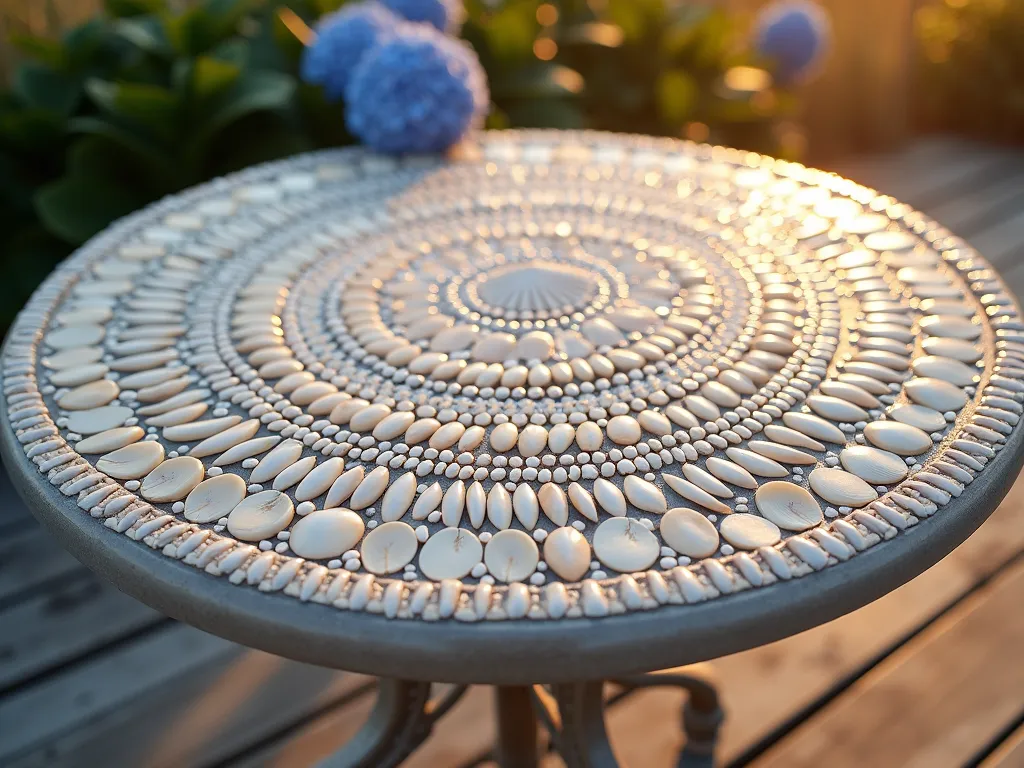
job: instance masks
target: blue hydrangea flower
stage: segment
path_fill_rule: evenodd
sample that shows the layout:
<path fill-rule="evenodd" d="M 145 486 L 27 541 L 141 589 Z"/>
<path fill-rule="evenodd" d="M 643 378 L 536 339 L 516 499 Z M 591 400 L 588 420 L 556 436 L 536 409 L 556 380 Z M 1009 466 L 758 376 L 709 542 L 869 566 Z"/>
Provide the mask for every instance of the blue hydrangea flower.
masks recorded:
<path fill-rule="evenodd" d="M 346 91 L 346 123 L 350 131 L 375 150 L 388 153 L 422 153 L 443 151 L 459 141 L 483 115 L 489 102 L 486 76 L 474 52 L 464 43 L 446 37 L 426 25 L 408 25 L 368 54 L 358 66 Z"/>
<path fill-rule="evenodd" d="M 462 9 L 460 0 L 380 0 L 384 5 L 395 14 L 411 22 L 422 22 L 430 24 L 441 31 L 451 33 L 455 31 L 461 21 Z"/>
<path fill-rule="evenodd" d="M 827 14 L 820 6 L 807 0 L 788 0 L 767 5 L 758 17 L 756 26 L 755 47 L 760 55 L 773 61 L 775 65 L 774 73 L 776 80 L 784 84 L 797 82 L 812 72 L 826 50 L 830 36 L 830 22 Z"/>
<path fill-rule="evenodd" d="M 338 11 L 323 17 L 315 27 L 316 38 L 304 51 L 301 63 L 301 76 L 304 81 L 323 86 L 326 97 L 331 101 L 341 100 L 356 66 L 367 52 L 384 39 L 391 36 L 403 21 L 377 2 L 366 2 L 347 5 Z"/>

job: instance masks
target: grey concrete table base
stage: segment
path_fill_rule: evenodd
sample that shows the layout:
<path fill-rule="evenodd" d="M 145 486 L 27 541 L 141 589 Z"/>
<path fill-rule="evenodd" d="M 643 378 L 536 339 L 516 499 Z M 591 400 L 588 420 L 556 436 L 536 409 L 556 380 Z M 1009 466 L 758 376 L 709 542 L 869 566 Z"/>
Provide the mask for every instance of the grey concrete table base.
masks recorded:
<path fill-rule="evenodd" d="M 647 687 L 679 687 L 688 693 L 681 723 L 687 738 L 677 764 L 682 768 L 712 768 L 719 727 L 724 716 L 715 687 L 706 671 L 699 666 L 686 669 L 635 675 L 609 681 L 621 689 L 607 700 L 603 680 L 549 686 L 495 686 L 498 738 L 493 757 L 502 768 L 537 768 L 539 757 L 538 725 L 549 733 L 551 749 L 559 753 L 569 768 L 617 768 L 619 764 L 605 726 L 605 707 Z M 431 698 L 431 683 L 383 678 L 378 681 L 378 699 L 369 719 L 353 740 L 319 764 L 319 768 L 391 768 L 399 765 L 429 737 L 433 727 L 457 702 L 469 686 L 456 686 L 440 698 Z"/>

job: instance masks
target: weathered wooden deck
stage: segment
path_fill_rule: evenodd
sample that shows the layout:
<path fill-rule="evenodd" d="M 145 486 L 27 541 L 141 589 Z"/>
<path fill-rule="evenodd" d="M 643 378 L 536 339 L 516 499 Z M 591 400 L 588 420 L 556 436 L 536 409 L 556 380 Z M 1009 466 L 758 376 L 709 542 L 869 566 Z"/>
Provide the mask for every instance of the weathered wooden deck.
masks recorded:
<path fill-rule="evenodd" d="M 191 768 L 300 768 L 311 764 L 350 738 L 373 704 L 371 679 L 312 667 L 243 648 L 167 619 L 97 579 L 61 549 L 32 521 L 4 479 L 0 491 L 0 763 L 7 767 Z M 945 560 L 892 594 L 850 615 L 787 640 L 715 661 L 727 711 L 721 751 L 721 764 L 769 766 L 1021 767 L 1024 761 L 1024 482 L 1020 481 L 988 523 Z M 1024 153 L 931 139 L 898 153 L 839 165 L 836 170 L 921 208 L 973 243 L 1002 272 L 1018 295 L 1024 295 Z M 667 690 L 638 694 L 611 711 L 611 730 L 622 759 L 629 765 L 650 768 L 672 765 L 681 738 L 677 725 L 680 695 Z M 408 765 L 425 768 L 484 765 L 494 734 L 489 690 L 473 688 Z M 152 665 L 155 655 L 177 662 Z"/>

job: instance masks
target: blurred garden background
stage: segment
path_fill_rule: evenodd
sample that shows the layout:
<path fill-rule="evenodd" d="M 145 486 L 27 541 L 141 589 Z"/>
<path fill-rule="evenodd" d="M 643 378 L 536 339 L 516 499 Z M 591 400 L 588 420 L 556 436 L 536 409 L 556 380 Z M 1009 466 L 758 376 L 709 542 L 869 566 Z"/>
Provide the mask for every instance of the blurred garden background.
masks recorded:
<path fill-rule="evenodd" d="M 754 0 L 467 0 L 460 34 L 476 51 L 488 75 L 492 104 L 486 126 L 586 128 L 659 134 L 733 145 L 827 167 L 837 157 L 895 146 L 925 132 L 960 133 L 991 142 L 1024 142 L 1024 0 L 827 0 L 799 3 L 813 28 L 785 19 L 766 36 L 765 26 L 780 4 Z M 0 251 L 6 279 L 0 285 L 0 329 L 5 327 L 35 286 L 71 250 L 115 219 L 167 194 L 248 165 L 310 149 L 351 143 L 340 104 L 328 103 L 319 88 L 299 78 L 301 50 L 318 18 L 344 4 L 334 0 L 0 0 Z"/>

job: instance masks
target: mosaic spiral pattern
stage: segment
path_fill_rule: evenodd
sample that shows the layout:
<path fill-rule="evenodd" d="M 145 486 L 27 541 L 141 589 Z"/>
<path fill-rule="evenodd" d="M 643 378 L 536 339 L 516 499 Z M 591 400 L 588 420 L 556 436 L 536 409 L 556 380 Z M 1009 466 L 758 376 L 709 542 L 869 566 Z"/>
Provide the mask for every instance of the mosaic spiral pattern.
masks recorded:
<path fill-rule="evenodd" d="M 995 274 L 962 242 L 905 206 L 838 177 L 749 153 L 671 141 L 580 133 L 488 133 L 455 160 L 385 159 L 355 149 L 323 153 L 253 169 L 165 201 L 121 222 L 83 248 L 50 278 L 19 317 L 3 355 L 4 395 L 18 441 L 45 479 L 108 527 L 213 575 L 306 600 L 402 618 L 475 620 L 599 616 L 700 601 L 833 567 L 937 512 L 983 471 L 1018 423 L 1024 397 L 1024 333 L 1015 304 Z"/>

